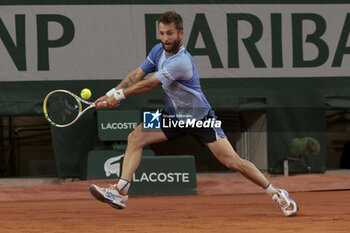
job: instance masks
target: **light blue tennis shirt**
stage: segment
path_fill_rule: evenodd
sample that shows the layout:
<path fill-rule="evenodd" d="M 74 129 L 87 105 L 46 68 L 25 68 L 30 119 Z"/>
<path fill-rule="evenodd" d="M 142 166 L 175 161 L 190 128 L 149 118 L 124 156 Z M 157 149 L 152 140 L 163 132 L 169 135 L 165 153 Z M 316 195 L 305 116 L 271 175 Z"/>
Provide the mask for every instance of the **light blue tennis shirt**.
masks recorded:
<path fill-rule="evenodd" d="M 207 116 L 214 116 L 214 113 L 211 109 L 211 107 L 208 102 L 201 89 L 197 70 L 194 64 L 192 57 L 182 45 L 177 53 L 171 56 L 165 55 L 165 52 L 161 43 L 155 45 L 144 62 L 140 67 L 145 73 L 149 73 L 156 72 L 155 75 L 162 83 L 162 87 L 165 91 L 167 107 L 166 110 L 169 114 L 173 115 L 179 120 L 193 119 L 200 120 Z"/>

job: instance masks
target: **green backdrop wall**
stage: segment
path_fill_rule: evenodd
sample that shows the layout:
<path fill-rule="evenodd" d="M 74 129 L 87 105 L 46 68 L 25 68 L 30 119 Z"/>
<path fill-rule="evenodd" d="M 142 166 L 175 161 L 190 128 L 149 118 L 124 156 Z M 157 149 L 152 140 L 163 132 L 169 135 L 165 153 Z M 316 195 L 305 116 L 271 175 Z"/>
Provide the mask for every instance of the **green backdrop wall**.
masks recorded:
<path fill-rule="evenodd" d="M 143 61 L 148 51 L 158 40 L 156 36 L 156 17 L 166 10 L 176 10 L 182 14 L 185 21 L 185 44 L 193 56 L 201 77 L 202 88 L 215 111 L 265 111 L 267 116 L 268 170 L 273 173 L 283 172 L 282 160 L 290 154 L 289 142 L 296 137 L 315 137 L 322 146 L 318 156 L 310 158 L 312 172 L 323 172 L 325 168 L 325 149 L 326 109 L 350 108 L 349 49 L 347 43 L 350 33 L 350 13 L 346 10 L 349 5 L 349 0 L 176 0 L 171 2 L 164 0 L 27 0 L 0 0 L 0 36 L 2 41 L 0 61 L 0 116 L 31 115 L 42 115 L 42 100 L 49 91 L 56 89 L 65 89 L 78 93 L 85 87 L 91 88 L 94 100 L 119 82 L 113 80 L 116 75 L 120 78 Z M 96 113 L 91 111 L 74 126 L 64 129 L 51 128 L 54 149 L 59 177 L 78 177 L 84 169 L 84 160 L 91 149 L 103 149 L 112 145 L 101 142 L 97 136 Z M 124 100 L 119 110 L 141 110 L 147 107 L 162 107 L 164 97 L 160 88 L 149 94 Z M 305 166 L 291 164 L 291 172 L 306 172 Z"/>
<path fill-rule="evenodd" d="M 286 156 L 290 156 L 289 143 L 293 137 L 314 137 L 321 143 L 321 149 L 316 158 L 311 160 L 313 172 L 323 172 L 325 168 L 325 131 L 326 127 L 325 110 L 332 109 L 350 108 L 350 78 L 343 78 L 331 77 L 327 78 L 261 78 L 209 79 L 201 80 L 203 90 L 214 110 L 227 111 L 244 111 L 265 110 L 267 115 L 268 145 L 268 171 L 275 173 L 283 173 L 282 161 Z M 0 115 L 4 116 L 13 115 L 42 115 L 42 102 L 46 94 L 51 90 L 60 88 L 70 90 L 78 94 L 83 87 L 91 88 L 93 95 L 93 99 L 97 98 L 119 82 L 111 80 L 91 81 L 9 82 L 2 82 L 0 88 Z M 96 113 L 92 110 L 75 125 L 66 129 L 51 128 L 54 149 L 59 176 L 64 177 L 78 176 L 81 169 L 80 161 L 93 147 L 101 149 L 107 145 L 100 142 L 97 136 Z M 163 100 L 163 89 L 159 88 L 142 96 L 126 99 L 120 107 L 120 110 L 140 110 L 146 107 L 161 107 Z M 291 167 L 291 172 L 305 172 L 305 167 L 299 166 Z M 244 100 L 253 100 L 265 98 L 267 103 L 248 103 Z"/>

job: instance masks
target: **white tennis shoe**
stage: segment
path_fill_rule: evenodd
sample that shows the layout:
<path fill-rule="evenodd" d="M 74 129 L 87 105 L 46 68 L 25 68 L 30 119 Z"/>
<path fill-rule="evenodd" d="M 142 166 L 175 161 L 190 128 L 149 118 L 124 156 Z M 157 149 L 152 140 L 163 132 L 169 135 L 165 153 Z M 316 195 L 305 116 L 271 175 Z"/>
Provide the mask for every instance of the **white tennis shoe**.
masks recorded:
<path fill-rule="evenodd" d="M 296 216 L 296 213 L 298 209 L 298 207 L 295 201 L 290 198 L 288 193 L 286 190 L 280 189 L 278 190 L 280 191 L 273 195 L 272 200 L 280 207 L 283 212 L 287 217 Z"/>
<path fill-rule="evenodd" d="M 121 209 L 125 208 L 128 199 L 128 195 L 123 195 L 117 190 L 116 185 L 117 184 L 111 185 L 107 188 L 103 188 L 99 187 L 96 185 L 92 184 L 89 189 L 91 194 L 98 200 L 102 202 L 107 203 L 114 208 Z"/>

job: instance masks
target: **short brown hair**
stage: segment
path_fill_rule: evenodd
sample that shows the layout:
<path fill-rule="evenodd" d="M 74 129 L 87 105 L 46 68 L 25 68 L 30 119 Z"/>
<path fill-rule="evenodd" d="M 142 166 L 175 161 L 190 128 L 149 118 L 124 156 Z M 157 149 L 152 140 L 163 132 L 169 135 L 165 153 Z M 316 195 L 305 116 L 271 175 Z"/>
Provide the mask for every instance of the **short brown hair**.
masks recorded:
<path fill-rule="evenodd" d="M 184 30 L 183 29 L 183 21 L 181 15 L 180 15 L 174 11 L 170 11 L 163 13 L 160 17 L 157 24 L 162 23 L 166 25 L 171 24 L 173 21 L 177 30 L 178 31 Z"/>

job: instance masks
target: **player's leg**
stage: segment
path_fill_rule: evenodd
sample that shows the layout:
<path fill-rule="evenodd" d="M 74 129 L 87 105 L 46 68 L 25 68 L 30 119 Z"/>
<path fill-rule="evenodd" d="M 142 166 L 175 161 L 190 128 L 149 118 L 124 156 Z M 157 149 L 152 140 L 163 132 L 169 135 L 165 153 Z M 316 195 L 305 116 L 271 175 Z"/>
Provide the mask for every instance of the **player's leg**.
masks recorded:
<path fill-rule="evenodd" d="M 239 171 L 241 174 L 254 183 L 265 189 L 266 192 L 281 209 L 286 216 L 295 216 L 297 209 L 297 205 L 294 200 L 291 199 L 287 191 L 278 189 L 272 186 L 263 174 L 258 170 L 254 164 L 247 160 L 240 158 L 226 138 L 220 138 L 215 141 L 205 144 L 212 152 L 219 161 L 227 167 L 231 169 Z"/>
<path fill-rule="evenodd" d="M 117 184 L 112 185 L 107 188 L 102 188 L 95 185 L 90 185 L 90 191 L 93 196 L 98 200 L 109 204 L 115 208 L 122 209 L 126 207 L 126 203 L 128 199 L 127 193 L 134 173 L 138 167 L 140 163 L 142 155 L 142 151 L 143 147 L 153 143 L 161 142 L 168 140 L 164 133 L 160 130 L 144 130 L 141 123 L 133 132 L 129 134 L 128 139 L 128 143 L 123 162 L 123 165 L 121 177 Z"/>
<path fill-rule="evenodd" d="M 219 138 L 219 140 L 212 142 L 206 144 L 206 145 L 220 162 L 230 169 L 235 170 L 239 172 L 244 176 L 256 184 L 263 188 L 265 188 L 269 183 L 269 182 L 262 173 L 258 170 L 254 164 L 247 160 L 240 158 L 233 148 L 229 141 L 225 138 Z"/>
<path fill-rule="evenodd" d="M 127 182 L 132 180 L 133 175 L 138 167 L 141 161 L 142 155 L 142 151 L 145 146 L 155 143 L 166 141 L 167 137 L 165 135 L 162 130 L 144 130 L 141 123 L 134 131 L 129 134 L 128 139 L 128 143 L 123 162 L 122 172 L 121 176 L 121 180 L 117 185 L 122 194 L 126 195 L 128 191 L 129 184 L 124 184 L 123 180 Z"/>

